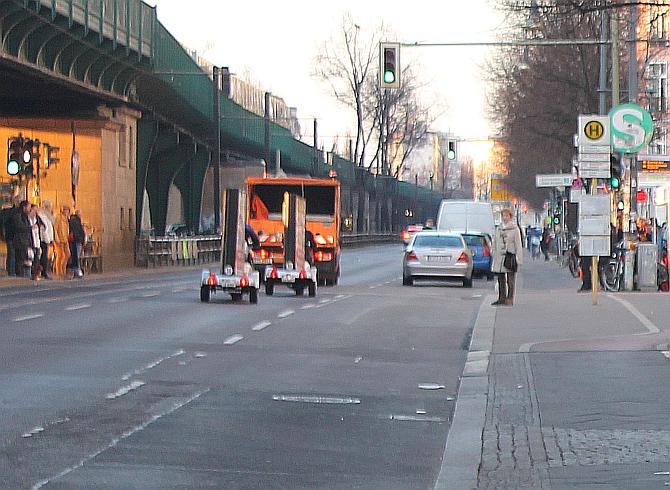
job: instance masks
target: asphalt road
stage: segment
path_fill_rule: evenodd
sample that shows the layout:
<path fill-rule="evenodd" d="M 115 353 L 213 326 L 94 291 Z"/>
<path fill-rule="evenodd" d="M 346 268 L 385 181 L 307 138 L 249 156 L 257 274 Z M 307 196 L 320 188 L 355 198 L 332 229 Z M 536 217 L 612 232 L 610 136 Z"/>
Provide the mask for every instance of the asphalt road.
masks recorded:
<path fill-rule="evenodd" d="M 258 304 L 234 303 L 225 295 L 217 295 L 210 304 L 199 303 L 199 271 L 93 279 L 1 290 L 0 295 L 0 488 L 99 488 L 352 489 L 431 489 L 439 471 L 459 379 L 463 368 L 470 331 L 483 296 L 492 289 L 492 283 L 477 279 L 472 290 L 454 284 L 424 283 L 411 288 L 401 286 L 401 246 L 385 245 L 343 251 L 341 285 L 319 289 L 316 298 L 296 297 L 291 291 L 278 289 L 272 298 L 261 293 Z M 435 391 L 419 388 L 425 383 L 444 387 Z"/>

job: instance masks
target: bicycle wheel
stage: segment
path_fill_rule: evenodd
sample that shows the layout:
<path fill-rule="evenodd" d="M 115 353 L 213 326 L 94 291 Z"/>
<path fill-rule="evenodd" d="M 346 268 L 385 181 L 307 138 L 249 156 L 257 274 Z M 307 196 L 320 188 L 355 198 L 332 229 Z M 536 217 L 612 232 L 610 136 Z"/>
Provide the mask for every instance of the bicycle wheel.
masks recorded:
<path fill-rule="evenodd" d="M 616 261 L 611 261 L 599 267 L 599 275 L 601 286 L 607 291 L 611 292 L 618 291 L 619 287 L 619 273 Z"/>
<path fill-rule="evenodd" d="M 574 254 L 570 254 L 568 260 L 568 267 L 571 273 L 574 278 L 579 278 L 579 264 L 577 259 L 575 255 Z"/>

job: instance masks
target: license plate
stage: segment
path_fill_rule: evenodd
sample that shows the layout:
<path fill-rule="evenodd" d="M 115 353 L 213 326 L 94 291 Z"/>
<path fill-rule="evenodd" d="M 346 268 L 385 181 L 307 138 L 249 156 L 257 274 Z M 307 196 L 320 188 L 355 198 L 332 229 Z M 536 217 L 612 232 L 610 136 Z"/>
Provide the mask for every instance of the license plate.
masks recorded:
<path fill-rule="evenodd" d="M 426 258 L 428 262 L 446 262 L 451 260 L 451 256 L 427 256 Z"/>
<path fill-rule="evenodd" d="M 270 258 L 266 259 L 253 259 L 254 264 L 264 265 L 267 264 L 272 264 L 272 259 Z"/>
<path fill-rule="evenodd" d="M 238 282 L 234 280 L 227 280 L 223 282 L 223 287 L 226 288 L 234 288 L 238 286 Z"/>

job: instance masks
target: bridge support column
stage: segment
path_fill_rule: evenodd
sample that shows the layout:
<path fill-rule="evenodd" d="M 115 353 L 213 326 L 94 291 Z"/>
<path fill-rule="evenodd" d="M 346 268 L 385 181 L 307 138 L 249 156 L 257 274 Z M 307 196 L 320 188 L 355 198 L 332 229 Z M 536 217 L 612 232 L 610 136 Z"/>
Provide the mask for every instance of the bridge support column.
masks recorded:
<path fill-rule="evenodd" d="M 210 152 L 202 146 L 198 146 L 197 150 L 191 159 L 181 169 L 175 177 L 174 182 L 181 192 L 184 206 L 184 214 L 185 222 L 190 232 L 197 234 L 200 230 L 200 225 L 201 207 L 203 195 L 203 187 L 210 160 Z"/>

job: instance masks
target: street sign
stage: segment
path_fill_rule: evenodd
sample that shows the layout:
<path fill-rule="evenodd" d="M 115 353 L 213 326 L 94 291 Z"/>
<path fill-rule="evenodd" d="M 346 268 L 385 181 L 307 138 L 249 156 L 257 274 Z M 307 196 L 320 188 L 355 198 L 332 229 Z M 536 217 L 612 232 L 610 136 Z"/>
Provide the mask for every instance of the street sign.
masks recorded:
<path fill-rule="evenodd" d="M 610 142 L 610 118 L 605 115 L 578 115 L 578 142 L 580 146 L 598 145 L 603 146 L 608 146 Z"/>
<path fill-rule="evenodd" d="M 579 216 L 580 252 L 580 256 L 606 256 L 610 254 L 610 212 L 611 198 L 609 194 L 603 195 L 590 195 L 582 196 L 579 203 Z"/>
<path fill-rule="evenodd" d="M 606 162 L 609 166 L 610 160 L 610 153 L 578 153 L 578 162 Z"/>
<path fill-rule="evenodd" d="M 573 176 L 570 174 L 536 174 L 536 187 L 568 187 L 572 185 Z"/>
<path fill-rule="evenodd" d="M 609 178 L 611 169 L 609 159 L 603 163 L 602 161 L 596 162 L 580 162 L 579 169 L 579 174 L 581 178 Z"/>
<path fill-rule="evenodd" d="M 609 114 L 611 133 L 611 141 L 614 151 L 631 154 L 637 152 L 650 142 L 653 136 L 653 120 L 650 114 L 645 110 L 639 106 L 634 104 L 621 104 L 611 110 Z"/>
<path fill-rule="evenodd" d="M 588 153 L 592 153 L 611 154 L 611 146 L 607 145 L 581 145 L 578 148 L 578 152 L 581 154 Z"/>

